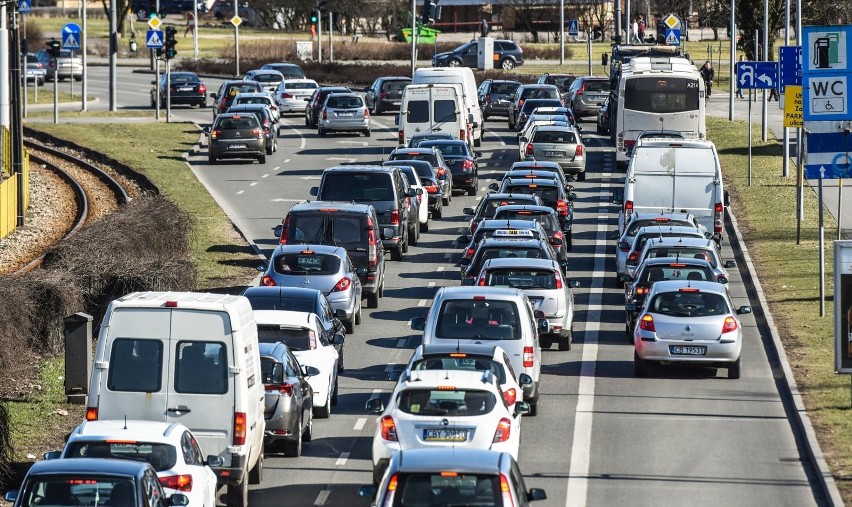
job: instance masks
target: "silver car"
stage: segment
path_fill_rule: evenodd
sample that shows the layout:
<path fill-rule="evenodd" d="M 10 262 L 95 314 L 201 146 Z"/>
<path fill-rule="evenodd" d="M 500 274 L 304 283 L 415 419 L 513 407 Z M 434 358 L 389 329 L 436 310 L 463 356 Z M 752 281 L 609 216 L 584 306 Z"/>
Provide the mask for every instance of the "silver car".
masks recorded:
<path fill-rule="evenodd" d="M 238 93 L 232 102 L 231 107 L 236 105 L 257 104 L 265 105 L 270 111 L 276 122 L 278 122 L 280 118 L 280 110 L 276 101 L 271 92 L 245 92 L 241 93 Z"/>
<path fill-rule="evenodd" d="M 640 256 L 646 243 L 651 239 L 658 238 L 707 238 L 706 232 L 698 228 L 690 226 L 651 226 L 640 228 L 633 239 L 629 250 L 624 251 L 620 248 L 616 249 L 616 267 L 619 278 L 618 281 L 618 286 L 623 288 L 624 284 L 623 275 L 633 276 L 640 261 Z"/>
<path fill-rule="evenodd" d="M 645 259 L 661 257 L 692 258 L 706 259 L 712 267 L 715 276 L 730 279 L 727 269 L 737 266 L 734 260 L 722 261 L 718 248 L 714 240 L 701 238 L 685 238 L 681 237 L 665 238 L 653 238 L 646 242 L 645 246 L 637 260 L 641 264 Z"/>
<path fill-rule="evenodd" d="M 579 134 L 573 127 L 561 126 L 543 126 L 535 130 L 534 137 L 528 140 L 525 150 L 526 159 L 553 161 L 559 163 L 565 173 L 575 175 L 579 181 L 585 181 L 586 161 L 585 147 Z"/>
<path fill-rule="evenodd" d="M 478 285 L 483 286 L 506 287 L 522 289 L 527 296 L 536 312 L 542 312 L 538 317 L 547 319 L 549 326 L 548 333 L 540 329 L 539 339 L 541 348 L 548 349 L 556 342 L 560 351 L 571 350 L 574 315 L 574 299 L 571 287 L 580 287 L 576 280 L 566 281 L 559 265 L 555 260 L 543 259 L 494 258 L 486 261 L 480 272 Z"/>
<path fill-rule="evenodd" d="M 327 96 L 318 116 L 318 135 L 323 136 L 330 132 L 361 132 L 367 137 L 371 136 L 370 125 L 370 115 L 367 107 L 362 97 L 355 93 L 332 93 Z"/>
<path fill-rule="evenodd" d="M 725 286 L 713 281 L 659 281 L 653 285 L 644 305 L 639 312 L 633 337 L 635 346 L 634 371 L 637 378 L 649 375 L 652 364 L 670 364 L 683 363 L 702 366 L 727 368 L 728 378 L 737 379 L 741 373 L 741 353 L 743 342 L 742 326 L 736 315 L 751 313 L 751 306 L 741 306 L 735 310 Z M 625 308 L 629 311 L 637 311 L 635 303 L 628 303 Z"/>
<path fill-rule="evenodd" d="M 275 92 L 279 84 L 285 79 L 282 73 L 275 70 L 267 69 L 261 70 L 253 70 L 248 72 L 243 78 L 243 80 L 253 81 L 257 81 L 265 91 Z"/>
<path fill-rule="evenodd" d="M 303 441 L 310 441 L 312 437 L 312 426 L 313 390 L 306 378 L 320 374 L 316 367 L 306 366 L 302 367 L 287 346 L 280 342 L 259 344 L 262 380 L 264 387 L 265 448 L 267 452 L 278 452 L 279 444 L 281 450 L 286 456 L 297 457 L 301 455 Z"/>
<path fill-rule="evenodd" d="M 348 332 L 354 332 L 354 325 L 361 323 L 361 309 L 362 287 L 355 267 L 344 248 L 334 246 L 293 244 L 279 246 L 274 250 L 269 265 L 260 267 L 265 271 L 260 282 L 262 286 L 300 287 L 317 289 L 325 294 L 333 311 L 342 310 L 346 315 L 340 319 L 346 326 Z"/>
<path fill-rule="evenodd" d="M 53 58 L 46 50 L 41 50 L 36 53 L 36 57 L 46 67 L 46 79 L 53 80 L 55 75 L 60 80 L 71 78 L 77 81 L 82 81 L 83 73 L 82 59 L 79 55 L 79 52 L 75 53 L 70 50 L 62 49 L 58 59 Z"/>

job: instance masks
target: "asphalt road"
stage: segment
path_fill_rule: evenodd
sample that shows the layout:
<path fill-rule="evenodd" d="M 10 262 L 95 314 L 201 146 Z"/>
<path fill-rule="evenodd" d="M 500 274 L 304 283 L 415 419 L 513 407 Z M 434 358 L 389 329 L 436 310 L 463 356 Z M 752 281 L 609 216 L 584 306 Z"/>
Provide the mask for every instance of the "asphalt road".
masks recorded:
<path fill-rule="evenodd" d="M 633 378 L 633 349 L 624 339 L 623 292 L 614 284 L 614 244 L 606 235 L 616 227 L 616 208 L 609 204 L 610 189 L 624 175 L 615 173 L 610 139 L 594 134 L 594 124 L 586 122 L 583 136 L 589 152 L 588 179 L 576 184 L 574 250 L 571 254 L 571 278 L 579 280 L 574 350 L 544 352 L 539 416 L 523 418 L 519 461 L 529 487 L 545 488 L 549 497 L 536 506 L 684 505 L 813 505 L 819 502 L 779 394 L 773 369 L 752 315 L 743 316 L 745 331 L 742 378 L 728 381 L 725 370 L 675 370 L 654 378 Z M 329 420 L 315 420 L 313 441 L 305 444 L 303 458 L 270 457 L 266 461 L 264 481 L 250 491 L 250 505 L 369 505 L 357 496 L 358 487 L 371 481 L 370 447 L 376 418 L 364 411 L 364 402 L 373 395 L 389 393 L 394 384 L 385 380 L 387 371 L 404 364 L 421 339 L 407 326 L 410 318 L 425 314 L 436 287 L 458 285 L 456 236 L 467 226 L 461 208 L 474 205 L 489 182 L 516 159 L 515 137 L 498 118 L 488 123 L 480 161 L 480 191 L 477 197 L 455 196 L 443 219 L 431 222 L 430 229 L 400 262 L 388 262 L 385 297 L 377 310 L 364 310 L 364 323 L 346 338 L 346 369 L 340 376 L 340 400 Z M 383 158 L 397 145 L 393 116 L 373 117 L 373 138 L 333 135 L 323 139 L 305 128 L 301 115 L 284 118 L 278 149 L 264 165 L 229 162 L 208 166 L 205 150 L 190 159 L 193 169 L 241 230 L 266 254 L 276 245 L 271 231 L 293 204 L 306 199 L 325 167 L 348 161 L 370 161 Z M 118 101 L 121 108 L 147 108 L 149 78 L 120 68 Z M 749 304 L 739 271 L 732 269 L 730 287 L 735 306 Z M 174 119 L 210 122 L 211 110 L 175 109 Z M 105 69 L 91 69 L 91 94 L 106 96 Z M 722 257 L 735 258 L 726 240 Z M 206 79 L 211 92 L 219 82 Z"/>

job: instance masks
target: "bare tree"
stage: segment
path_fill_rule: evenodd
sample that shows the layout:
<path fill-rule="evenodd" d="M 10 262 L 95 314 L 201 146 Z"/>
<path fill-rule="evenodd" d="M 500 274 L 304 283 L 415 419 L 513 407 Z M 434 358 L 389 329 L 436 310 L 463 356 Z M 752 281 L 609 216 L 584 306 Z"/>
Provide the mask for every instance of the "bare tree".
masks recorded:
<path fill-rule="evenodd" d="M 507 0 L 507 4 L 511 7 L 514 12 L 517 22 L 530 33 L 534 43 L 539 43 L 539 32 L 542 26 L 548 27 L 552 25 L 555 19 L 557 26 L 559 17 L 558 10 L 551 3 L 539 0 Z"/>
<path fill-rule="evenodd" d="M 606 35 L 609 19 L 609 8 L 612 4 L 611 0 L 588 0 L 582 7 L 577 9 L 578 12 L 577 17 L 585 26 L 590 28 L 594 31 L 599 28 L 600 32 L 601 40 L 606 40 Z"/>

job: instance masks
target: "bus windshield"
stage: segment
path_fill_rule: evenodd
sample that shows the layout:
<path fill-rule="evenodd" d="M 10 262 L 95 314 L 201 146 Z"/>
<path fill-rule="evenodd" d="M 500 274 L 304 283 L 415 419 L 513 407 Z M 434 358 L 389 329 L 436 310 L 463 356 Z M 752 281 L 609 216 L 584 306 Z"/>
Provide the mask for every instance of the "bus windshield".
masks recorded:
<path fill-rule="evenodd" d="M 664 114 L 699 110 L 699 84 L 697 79 L 674 77 L 648 76 L 629 78 L 624 84 L 625 90 L 624 109 L 642 112 Z"/>

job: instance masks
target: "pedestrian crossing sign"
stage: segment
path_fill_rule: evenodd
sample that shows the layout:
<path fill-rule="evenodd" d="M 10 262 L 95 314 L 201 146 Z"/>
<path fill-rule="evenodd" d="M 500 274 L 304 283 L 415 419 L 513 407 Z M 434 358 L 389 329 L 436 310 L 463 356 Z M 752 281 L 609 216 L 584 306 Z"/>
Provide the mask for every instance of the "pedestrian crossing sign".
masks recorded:
<path fill-rule="evenodd" d="M 163 37 L 163 32 L 155 30 L 148 30 L 146 37 L 146 46 L 149 48 L 160 48 L 164 46 Z"/>
<path fill-rule="evenodd" d="M 66 49 L 79 50 L 80 46 L 78 34 L 74 33 L 66 33 L 62 43 L 63 48 Z"/>
<path fill-rule="evenodd" d="M 667 45 L 672 46 L 680 46 L 680 30 L 672 29 L 666 29 L 666 35 L 665 40 Z"/>

